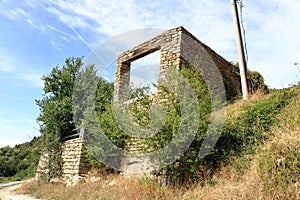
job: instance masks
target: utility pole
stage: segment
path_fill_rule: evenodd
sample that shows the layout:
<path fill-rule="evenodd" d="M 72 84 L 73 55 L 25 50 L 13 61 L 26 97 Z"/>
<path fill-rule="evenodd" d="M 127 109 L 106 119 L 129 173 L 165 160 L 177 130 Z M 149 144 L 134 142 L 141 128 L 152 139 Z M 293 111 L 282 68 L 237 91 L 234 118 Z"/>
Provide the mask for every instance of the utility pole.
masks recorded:
<path fill-rule="evenodd" d="M 239 62 L 240 74 L 242 90 L 243 100 L 248 100 L 248 96 L 247 77 L 247 68 L 245 58 L 244 46 L 242 38 L 240 23 L 239 17 L 238 13 L 236 0 L 231 0 L 232 13 L 233 17 L 234 25 L 235 29 L 236 39 L 238 54 Z"/>

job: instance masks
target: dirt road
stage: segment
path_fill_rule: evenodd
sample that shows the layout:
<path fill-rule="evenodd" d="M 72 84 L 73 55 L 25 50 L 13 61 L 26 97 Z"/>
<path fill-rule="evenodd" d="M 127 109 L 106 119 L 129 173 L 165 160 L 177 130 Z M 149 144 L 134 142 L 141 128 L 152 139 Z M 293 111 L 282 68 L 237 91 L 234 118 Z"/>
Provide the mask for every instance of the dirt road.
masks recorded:
<path fill-rule="evenodd" d="M 21 186 L 24 182 L 22 181 L 18 181 L 16 182 L 12 182 L 8 183 L 0 184 L 0 200 L 37 200 L 27 195 L 19 195 L 15 194 L 14 190 Z"/>

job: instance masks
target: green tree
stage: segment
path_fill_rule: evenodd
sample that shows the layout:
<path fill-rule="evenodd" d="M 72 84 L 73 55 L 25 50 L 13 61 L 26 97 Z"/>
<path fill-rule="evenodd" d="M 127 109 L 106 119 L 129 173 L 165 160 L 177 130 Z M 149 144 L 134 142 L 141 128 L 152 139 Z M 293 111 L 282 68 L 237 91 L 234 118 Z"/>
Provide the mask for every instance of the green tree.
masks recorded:
<path fill-rule="evenodd" d="M 259 72 L 255 71 L 247 70 L 248 78 L 248 82 L 250 79 L 250 87 L 252 88 L 252 92 L 257 92 L 255 91 L 261 90 L 266 93 L 270 92 L 269 91 L 269 89 L 267 85 L 265 85 L 265 81 L 263 77 Z M 233 64 L 233 66 L 239 69 L 239 63 L 237 62 Z M 238 75 L 240 75 L 239 73 L 238 71 Z"/>
<path fill-rule="evenodd" d="M 115 147 L 109 147 L 107 143 L 112 142 L 119 147 L 123 147 L 124 145 L 125 136 L 114 121 L 112 110 L 113 84 L 96 75 L 98 70 L 92 65 L 82 69 L 76 79 L 73 96 L 73 110 L 74 121 L 77 127 L 84 128 L 84 136 L 89 162 L 95 167 L 101 167 L 105 166 L 98 161 L 104 162 L 108 159 L 113 159 L 118 153 Z M 107 156 L 111 154 L 111 157 Z"/>
<path fill-rule="evenodd" d="M 43 98 L 39 100 L 36 100 L 36 103 L 39 107 L 40 111 L 40 115 L 37 120 L 40 125 L 40 131 L 43 136 L 44 142 L 45 151 L 50 155 L 49 161 L 49 165 L 50 173 L 48 178 L 54 177 L 60 175 L 61 158 L 60 160 L 61 141 L 65 136 L 70 135 L 75 128 L 72 111 L 72 100 L 73 88 L 76 76 L 77 76 L 82 65 L 82 58 L 76 58 L 72 57 L 65 60 L 65 64 L 61 67 L 57 66 L 52 69 L 51 73 L 47 75 L 42 77 L 42 79 L 44 82 L 44 91 Z"/>
<path fill-rule="evenodd" d="M 264 78 L 263 77 L 259 72 L 255 71 L 249 71 L 248 69 L 248 73 L 250 77 L 252 87 L 254 91 L 254 92 L 260 89 L 265 92 L 268 92 L 268 88 L 265 84 Z"/>
<path fill-rule="evenodd" d="M 113 119 L 111 109 L 111 104 L 113 93 L 113 83 L 110 83 L 97 76 L 97 70 L 94 65 L 87 66 L 83 67 L 82 58 L 72 58 L 65 59 L 65 63 L 62 67 L 56 66 L 49 75 L 43 76 L 44 85 L 44 94 L 42 100 L 35 100 L 41 112 L 38 118 L 41 128 L 41 132 L 43 136 L 45 150 L 49 157 L 48 168 L 50 173 L 45 175 L 46 179 L 59 176 L 61 172 L 62 161 L 60 156 L 61 152 L 61 144 L 66 136 L 74 134 L 74 129 L 80 127 L 85 129 L 85 140 L 90 141 L 88 137 L 98 137 L 105 129 L 105 134 L 115 142 L 120 143 L 117 126 L 113 123 Z M 87 145 L 94 147 L 96 153 L 99 146 L 104 148 L 105 145 Z M 95 162 L 92 155 L 89 154 L 91 162 Z"/>
<path fill-rule="evenodd" d="M 57 66 L 53 68 L 50 74 L 42 77 L 42 79 L 44 82 L 44 97 L 40 100 L 35 100 L 40 109 L 40 116 L 38 117 L 41 127 L 41 133 L 45 135 L 53 133 L 58 134 L 61 138 L 71 133 L 74 128 L 75 128 L 73 120 L 72 111 L 72 99 L 73 89 L 75 78 L 79 72 L 80 68 L 83 64 L 81 58 L 72 58 L 74 57 L 65 59 L 65 65 L 61 68 Z"/>

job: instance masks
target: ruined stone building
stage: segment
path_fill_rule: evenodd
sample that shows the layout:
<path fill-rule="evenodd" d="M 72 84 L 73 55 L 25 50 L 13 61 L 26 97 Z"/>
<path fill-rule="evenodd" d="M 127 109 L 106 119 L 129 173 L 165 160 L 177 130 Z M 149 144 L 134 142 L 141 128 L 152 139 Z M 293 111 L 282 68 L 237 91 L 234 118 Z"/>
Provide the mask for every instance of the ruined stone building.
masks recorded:
<path fill-rule="evenodd" d="M 130 89 L 130 75 L 131 63 L 158 50 L 160 53 L 160 62 L 158 80 L 158 92 L 160 86 L 166 81 L 167 73 L 169 73 L 169 68 L 180 70 L 183 67 L 188 67 L 195 68 L 201 75 L 205 83 L 212 95 L 219 96 L 225 101 L 229 99 L 231 99 L 239 95 L 241 90 L 240 79 L 238 73 L 238 69 L 215 52 L 182 27 L 178 27 L 164 32 L 159 35 L 136 46 L 120 54 L 117 59 L 116 73 L 114 85 L 114 103 L 129 103 Z M 127 162 L 125 157 L 123 164 L 123 171 L 137 171 L 137 173 L 143 173 L 148 167 L 144 159 L 135 159 L 129 158 Z M 132 136 L 126 147 L 126 150 L 133 153 L 142 152 L 149 150 L 148 146 L 143 144 L 143 139 L 135 136 Z"/>
<path fill-rule="evenodd" d="M 205 78 L 209 78 L 214 79 L 213 74 L 210 78 L 208 74 L 215 71 L 209 71 L 208 67 L 211 68 L 215 65 L 222 77 L 226 90 L 227 99 L 229 99 L 240 94 L 240 90 L 241 86 L 237 68 L 233 67 L 232 63 L 227 61 L 210 48 L 200 41 L 197 38 L 182 27 L 178 27 L 170 30 L 168 30 L 153 38 L 138 45 L 119 55 L 117 59 L 116 75 L 115 79 L 114 96 L 115 101 L 121 100 L 125 101 L 128 100 L 128 95 L 127 91 L 129 90 L 130 82 L 130 66 L 132 62 L 156 51 L 160 51 L 160 65 L 158 83 L 164 81 L 166 70 L 171 65 L 179 70 L 182 65 L 195 65 L 195 61 L 201 64 L 202 70 L 208 70 Z"/>
<path fill-rule="evenodd" d="M 227 99 L 230 99 L 240 95 L 241 89 L 240 80 L 238 74 L 239 70 L 210 48 L 199 40 L 184 28 L 182 27 L 178 27 L 173 29 L 165 31 L 159 35 L 120 54 L 117 59 L 114 93 L 114 101 L 116 102 L 120 101 L 123 102 L 129 99 L 128 93 L 130 85 L 130 76 L 131 62 L 157 51 L 160 51 L 160 67 L 159 71 L 158 84 L 163 83 L 166 77 L 167 70 L 171 65 L 176 69 L 180 69 L 183 65 L 187 66 L 196 67 L 200 65 L 199 71 L 203 72 L 202 77 L 209 81 L 205 82 L 210 85 L 210 90 L 219 90 L 220 82 L 218 84 L 214 84 L 215 77 L 220 77 L 224 87 L 225 85 Z M 83 143 L 82 139 L 74 139 L 66 142 L 63 145 L 63 173 L 66 178 L 76 175 L 84 175 L 87 171 L 87 166 L 84 162 L 84 154 L 82 153 Z"/>

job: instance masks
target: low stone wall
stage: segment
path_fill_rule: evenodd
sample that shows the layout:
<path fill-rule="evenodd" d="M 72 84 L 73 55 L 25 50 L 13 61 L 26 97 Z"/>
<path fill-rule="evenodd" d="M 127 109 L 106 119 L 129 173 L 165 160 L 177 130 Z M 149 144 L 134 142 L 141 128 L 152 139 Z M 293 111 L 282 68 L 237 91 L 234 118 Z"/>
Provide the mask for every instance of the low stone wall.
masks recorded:
<path fill-rule="evenodd" d="M 91 167 L 88 163 L 86 155 L 86 153 L 84 150 L 84 143 L 83 139 L 79 138 L 75 139 L 74 139 L 66 141 L 62 144 L 62 152 L 61 156 L 62 160 L 62 177 L 63 181 L 68 182 L 66 181 L 72 180 L 73 177 L 83 177 L 88 174 L 89 171 Z M 40 158 L 38 166 L 35 177 L 36 181 L 37 180 L 41 179 L 43 175 L 49 174 L 49 168 L 48 170 L 49 160 L 49 154 L 47 153 L 43 153 Z"/>
<path fill-rule="evenodd" d="M 65 180 L 77 175 L 81 176 L 85 176 L 88 172 L 90 170 L 90 166 L 88 164 L 86 157 L 86 153 L 83 149 L 83 145 L 84 143 L 82 139 L 79 138 L 77 139 L 68 140 L 62 144 L 62 159 L 63 163 L 62 170 L 63 179 L 65 179 Z"/>
<path fill-rule="evenodd" d="M 49 154 L 47 153 L 43 153 L 40 158 L 39 161 L 37 169 L 35 176 L 35 180 L 37 180 L 41 179 L 42 176 L 49 173 L 49 169 L 47 168 L 49 161 Z"/>

